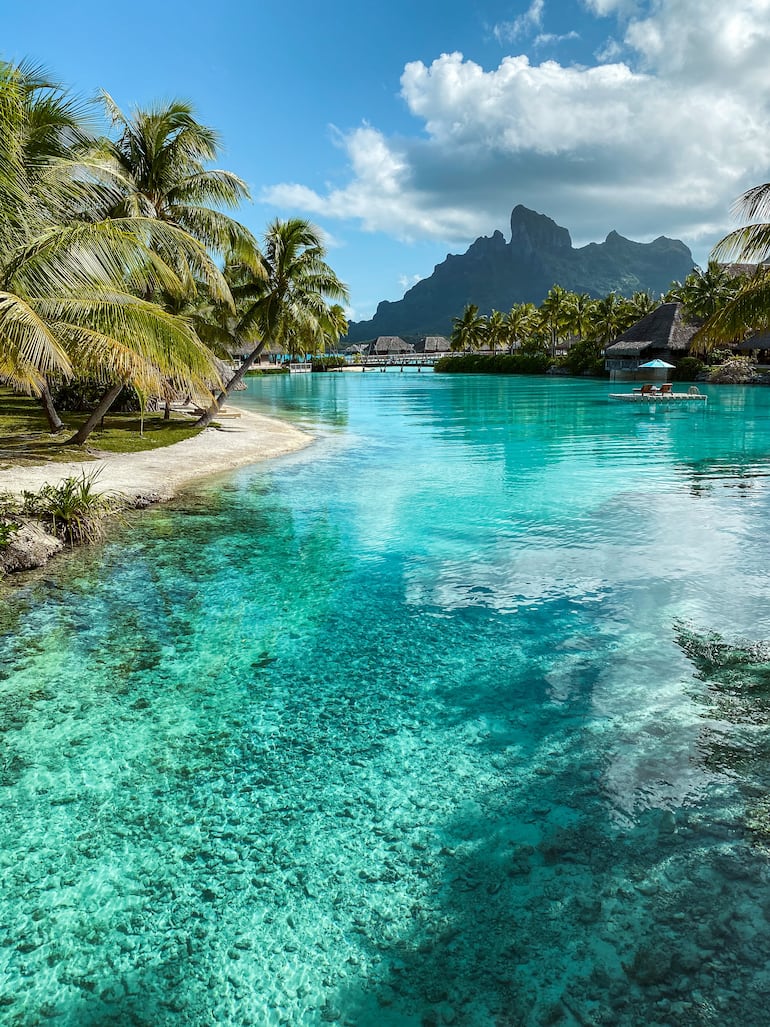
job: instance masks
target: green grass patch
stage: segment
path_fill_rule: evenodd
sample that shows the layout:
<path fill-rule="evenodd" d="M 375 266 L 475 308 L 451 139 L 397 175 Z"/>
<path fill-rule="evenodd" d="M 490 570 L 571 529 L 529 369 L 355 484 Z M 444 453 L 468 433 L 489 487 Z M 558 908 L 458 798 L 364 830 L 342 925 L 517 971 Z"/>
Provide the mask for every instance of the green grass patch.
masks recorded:
<path fill-rule="evenodd" d="M 16 394 L 5 388 L 0 388 L 0 467 L 47 462 L 61 462 L 94 458 L 101 452 L 118 453 L 142 452 L 161 448 L 198 434 L 192 418 L 174 414 L 170 420 L 164 420 L 162 412 L 145 415 L 142 435 L 140 432 L 140 416 L 136 413 L 108 414 L 102 427 L 95 429 L 85 446 L 80 447 L 63 445 L 87 415 L 70 413 L 60 414 L 68 429 L 55 436 L 49 433 L 46 420 L 39 402 L 30 397 Z"/>

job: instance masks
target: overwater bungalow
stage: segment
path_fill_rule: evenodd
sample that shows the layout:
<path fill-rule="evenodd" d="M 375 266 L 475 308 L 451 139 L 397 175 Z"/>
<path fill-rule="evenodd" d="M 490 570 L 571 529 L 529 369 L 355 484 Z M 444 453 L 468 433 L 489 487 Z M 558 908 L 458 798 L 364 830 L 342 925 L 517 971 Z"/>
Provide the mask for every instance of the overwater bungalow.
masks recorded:
<path fill-rule="evenodd" d="M 443 336 L 426 336 L 421 341 L 421 346 L 419 343 L 417 348 L 426 354 L 441 354 L 450 352 L 451 347 L 450 340 Z"/>
<path fill-rule="evenodd" d="M 395 336 L 379 336 L 370 345 L 368 349 L 368 355 L 373 356 L 382 356 L 399 355 L 414 352 L 415 348 L 412 344 L 405 342 L 402 338 Z"/>

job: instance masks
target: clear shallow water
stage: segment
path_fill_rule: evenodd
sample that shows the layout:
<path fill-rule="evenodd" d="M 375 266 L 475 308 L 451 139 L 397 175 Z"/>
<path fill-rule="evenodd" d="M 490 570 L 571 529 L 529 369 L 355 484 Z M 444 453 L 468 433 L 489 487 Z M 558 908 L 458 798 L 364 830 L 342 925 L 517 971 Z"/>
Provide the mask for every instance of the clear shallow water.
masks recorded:
<path fill-rule="evenodd" d="M 699 674 L 676 640 L 682 630 L 768 639 L 770 390 L 712 389 L 707 410 L 635 408 L 607 402 L 607 385 L 563 380 L 459 378 L 394 372 L 256 379 L 237 402 L 288 415 L 320 436 L 315 446 L 286 460 L 229 476 L 133 519 L 103 547 L 73 554 L 34 577 L 2 585 L 0 621 L 0 1023 L 12 1025 L 347 1025 L 395 1027 L 608 1024 L 766 1024 L 770 996 L 766 697 L 762 674 L 746 700 L 742 672 Z"/>

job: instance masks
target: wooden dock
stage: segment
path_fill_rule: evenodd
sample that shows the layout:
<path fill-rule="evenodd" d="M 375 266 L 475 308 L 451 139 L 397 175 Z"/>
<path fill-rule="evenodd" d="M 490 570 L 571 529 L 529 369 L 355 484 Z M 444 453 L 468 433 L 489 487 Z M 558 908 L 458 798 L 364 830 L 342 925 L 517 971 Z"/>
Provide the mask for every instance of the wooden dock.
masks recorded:
<path fill-rule="evenodd" d="M 332 372 L 355 371 L 370 371 L 374 370 L 383 372 L 391 368 L 397 368 L 403 371 L 404 368 L 416 368 L 418 372 L 425 368 L 431 368 L 441 357 L 452 354 L 442 353 L 435 354 L 413 354 L 378 356 L 364 356 L 359 360 L 342 367 L 327 369 Z"/>
<path fill-rule="evenodd" d="M 650 392 L 644 393 L 638 391 L 629 393 L 610 394 L 609 398 L 626 402 L 637 403 L 658 403 L 701 402 L 706 403 L 708 397 L 700 393 Z"/>

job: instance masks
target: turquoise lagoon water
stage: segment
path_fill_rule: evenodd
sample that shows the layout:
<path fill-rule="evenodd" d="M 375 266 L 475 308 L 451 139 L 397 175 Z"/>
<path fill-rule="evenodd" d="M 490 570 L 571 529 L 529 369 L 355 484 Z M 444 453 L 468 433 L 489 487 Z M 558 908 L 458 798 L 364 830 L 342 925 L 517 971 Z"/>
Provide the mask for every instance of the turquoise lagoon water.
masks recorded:
<path fill-rule="evenodd" d="M 770 389 L 712 389 L 707 410 L 612 405 L 606 384 L 562 380 L 467 378 L 391 372 L 259 379 L 238 402 L 285 415 L 318 435 L 306 451 L 205 484 L 166 507 L 137 514 L 102 547 L 73 553 L 36 575 L 3 584 L 0 620 L 0 1022 L 5 1025 L 352 1025 L 358 1027 L 767 1024 L 770 980 L 768 663 L 722 660 L 711 631 L 732 641 L 769 639 Z"/>

